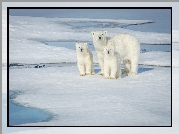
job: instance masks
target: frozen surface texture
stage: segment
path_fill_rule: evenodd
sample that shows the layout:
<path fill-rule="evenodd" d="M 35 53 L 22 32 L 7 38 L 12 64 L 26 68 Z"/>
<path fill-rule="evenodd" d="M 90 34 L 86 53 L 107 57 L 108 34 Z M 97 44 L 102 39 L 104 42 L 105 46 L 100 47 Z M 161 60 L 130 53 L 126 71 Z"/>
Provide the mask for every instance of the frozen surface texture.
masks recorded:
<path fill-rule="evenodd" d="M 45 45 L 45 42 L 55 41 L 72 42 L 79 42 L 92 42 L 91 31 L 98 30 L 102 31 L 107 30 L 111 36 L 121 33 L 126 33 L 131 34 L 137 37 L 140 43 L 147 44 L 171 44 L 171 35 L 166 33 L 147 32 L 143 32 L 131 30 L 123 28 L 123 25 L 131 25 L 136 24 L 138 25 L 153 22 L 150 20 L 124 20 L 102 19 L 76 18 L 51 18 L 39 17 L 17 16 L 10 16 L 9 19 L 10 23 L 9 26 L 10 32 L 9 30 L 10 38 L 9 43 L 10 63 L 43 63 L 66 62 L 76 62 L 76 55 L 75 50 L 71 50 L 64 48 L 60 48 L 58 47 Z M 6 22 L 6 17 L 7 16 L 3 15 L 3 26 Z M 3 63 L 6 63 L 6 57 L 3 57 Z M 5 53 L 7 49 L 3 49 L 3 53 Z M 3 36 L 4 40 L 6 41 L 5 36 Z M 6 42 L 3 42 L 4 47 Z M 4 26 L 3 30 L 6 30 Z"/>
<path fill-rule="evenodd" d="M 34 125 L 77 126 L 108 126 L 112 125 L 121 126 L 146 126 L 166 126 L 171 124 L 171 81 L 170 68 L 142 68 L 144 67 L 139 68 L 139 74 L 133 77 L 123 77 L 122 79 L 112 80 L 105 79 L 99 75 L 87 76 L 81 77 L 76 66 L 69 67 L 59 67 L 36 69 L 37 68 L 31 69 L 28 68 L 24 69 L 10 69 L 10 91 L 19 91 L 23 93 L 15 98 L 16 102 L 21 104 L 26 107 L 35 107 L 46 110 L 52 113 L 55 117 L 54 119 L 48 122 L 42 122 L 31 124 L 23 124 L 26 125 Z M 96 66 L 95 71 L 100 70 Z"/>

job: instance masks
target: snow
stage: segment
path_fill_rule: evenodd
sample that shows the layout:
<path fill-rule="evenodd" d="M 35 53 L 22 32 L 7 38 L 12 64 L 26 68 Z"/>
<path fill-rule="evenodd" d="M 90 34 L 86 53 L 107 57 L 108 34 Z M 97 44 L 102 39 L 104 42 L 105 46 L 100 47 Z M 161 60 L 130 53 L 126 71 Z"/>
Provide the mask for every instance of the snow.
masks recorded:
<path fill-rule="evenodd" d="M 22 40 L 20 41 L 13 44 L 15 45 L 10 46 L 10 57 L 9 62 L 12 63 L 24 63 L 28 64 L 37 63 L 50 63 L 67 62 L 76 62 L 76 51 L 61 47 L 49 46 L 43 44 L 38 42 L 32 41 Z M 21 44 L 23 45 L 20 45 Z"/>
<path fill-rule="evenodd" d="M 38 41 L 56 41 L 67 40 L 67 41 L 71 40 L 78 41 L 78 40 L 83 41 L 91 41 L 91 34 L 92 28 L 90 27 L 91 25 L 95 27 L 100 30 L 101 28 L 101 30 L 107 27 L 107 25 L 109 30 L 113 25 L 117 25 L 115 27 L 124 25 L 137 24 L 141 24 L 150 23 L 153 21 L 149 20 L 120 20 L 100 19 L 94 19 L 84 18 L 80 19 L 76 18 L 52 18 L 36 17 L 16 16 L 10 16 L 9 21 L 10 19 L 10 37 L 13 38 L 18 39 L 16 38 L 22 37 L 26 39 L 32 39 Z M 170 35 L 168 34 L 164 34 L 164 38 L 168 38 L 169 41 L 170 39 Z M 106 26 L 101 24 L 105 24 L 106 22 Z M 116 29 L 118 28 L 114 28 L 114 32 Z M 116 31 L 120 31 L 121 27 L 120 29 Z M 78 33 L 79 34 L 75 34 L 73 33 Z M 76 29 L 79 28 L 80 26 L 80 29 Z"/>
<path fill-rule="evenodd" d="M 155 51 L 151 51 L 149 52 L 141 53 L 140 56 L 139 64 L 148 65 L 163 66 L 171 66 L 171 52 L 167 52 Z"/>
<path fill-rule="evenodd" d="M 98 75 L 81 77 L 80 78 L 77 66 L 76 66 L 64 67 L 57 67 L 38 69 L 34 68 L 18 69 L 10 69 L 10 81 L 9 79 L 10 87 L 10 91 L 18 91 L 22 92 L 22 95 L 18 95 L 15 101 L 20 104 L 26 107 L 35 107 L 46 110 L 54 115 L 56 117 L 48 122 L 25 124 L 23 125 L 31 125 L 35 126 L 39 125 L 70 126 L 89 126 L 94 125 L 101 126 L 131 126 L 139 126 L 143 125 L 150 126 L 171 125 L 171 110 L 170 104 L 171 96 L 170 91 L 171 79 L 170 68 L 155 68 L 151 67 L 147 68 L 139 67 L 139 74 L 134 77 L 123 77 L 123 79 L 118 79 L 113 81 L 104 79 L 103 77 Z M 95 72 L 99 71 L 99 67 L 95 67 Z"/>
<path fill-rule="evenodd" d="M 28 42 L 32 42 L 30 46 L 24 42 L 24 47 L 17 49 L 17 47 L 14 47 L 13 51 L 10 54 L 10 63 L 17 63 L 32 64 L 37 63 L 35 64 L 44 63 L 56 63 L 69 62 L 73 62 L 73 63 L 77 62 L 76 54 L 76 50 L 64 48 L 64 47 L 49 46 L 45 46 L 39 43 L 31 41 Z M 171 66 L 171 52 L 153 51 L 149 52 L 141 53 L 140 55 L 140 59 L 139 64 L 151 65 L 164 66 Z M 92 51 L 94 59 L 94 63 L 98 63 L 97 58 L 96 52 L 94 51 Z"/>

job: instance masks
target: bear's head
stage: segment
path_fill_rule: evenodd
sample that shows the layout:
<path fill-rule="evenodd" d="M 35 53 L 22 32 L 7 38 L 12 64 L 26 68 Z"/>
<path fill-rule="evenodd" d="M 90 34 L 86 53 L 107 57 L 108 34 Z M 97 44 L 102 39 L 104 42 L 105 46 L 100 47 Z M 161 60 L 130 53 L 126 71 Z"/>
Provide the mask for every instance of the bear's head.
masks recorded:
<path fill-rule="evenodd" d="M 104 56 L 114 56 L 115 54 L 115 49 L 113 45 L 108 45 L 110 46 L 104 46 Z"/>
<path fill-rule="evenodd" d="M 84 53 L 88 53 L 88 48 L 87 43 L 76 43 L 76 49 L 77 53 L 82 53 L 80 54 Z"/>
<path fill-rule="evenodd" d="M 104 42 L 105 41 L 106 43 L 107 31 L 105 31 L 101 32 L 103 31 L 98 31 L 94 32 L 92 31 L 91 33 L 93 37 L 93 40 L 97 42 Z"/>

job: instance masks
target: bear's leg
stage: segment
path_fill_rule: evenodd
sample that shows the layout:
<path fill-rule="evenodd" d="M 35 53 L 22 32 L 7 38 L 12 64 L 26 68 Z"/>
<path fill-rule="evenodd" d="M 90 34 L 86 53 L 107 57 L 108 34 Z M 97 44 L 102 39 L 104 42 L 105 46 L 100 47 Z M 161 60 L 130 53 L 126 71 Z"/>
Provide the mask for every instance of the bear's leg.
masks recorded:
<path fill-rule="evenodd" d="M 93 74 L 92 73 L 91 70 L 92 70 L 91 66 L 92 68 L 92 64 L 86 64 L 85 68 L 86 66 L 86 73 L 84 74 L 89 75 Z"/>
<path fill-rule="evenodd" d="M 111 70 L 110 79 L 116 79 L 117 77 L 118 68 L 118 64 L 116 62 L 116 64 L 111 66 Z"/>
<path fill-rule="evenodd" d="M 136 60 L 132 59 L 131 64 L 131 69 L 129 73 L 128 72 L 128 76 L 135 75 L 137 74 L 138 70 L 138 60 Z"/>
<path fill-rule="evenodd" d="M 84 64 L 80 63 L 82 64 L 78 64 L 78 68 L 80 72 L 80 76 L 85 76 L 85 68 Z"/>
<path fill-rule="evenodd" d="M 109 73 L 110 70 L 108 65 L 104 64 L 104 77 L 107 79 L 111 78 L 110 77 L 109 75 L 110 71 Z"/>
<path fill-rule="evenodd" d="M 116 77 L 120 79 L 121 77 L 121 64 L 120 59 L 118 63 L 117 76 Z"/>
<path fill-rule="evenodd" d="M 128 60 L 123 60 L 124 67 L 124 71 L 123 69 L 122 74 L 128 74 L 130 71 L 131 66 L 131 62 Z"/>
<path fill-rule="evenodd" d="M 94 75 L 95 74 L 94 71 L 93 59 L 93 55 L 91 54 L 90 58 L 91 66 L 91 74 Z"/>
<path fill-rule="evenodd" d="M 104 75 L 104 58 L 98 58 L 98 62 L 101 69 L 100 73 L 98 74 L 103 75 Z"/>
<path fill-rule="evenodd" d="M 94 71 L 94 66 L 92 62 L 91 67 L 91 71 L 93 76 L 95 74 Z"/>

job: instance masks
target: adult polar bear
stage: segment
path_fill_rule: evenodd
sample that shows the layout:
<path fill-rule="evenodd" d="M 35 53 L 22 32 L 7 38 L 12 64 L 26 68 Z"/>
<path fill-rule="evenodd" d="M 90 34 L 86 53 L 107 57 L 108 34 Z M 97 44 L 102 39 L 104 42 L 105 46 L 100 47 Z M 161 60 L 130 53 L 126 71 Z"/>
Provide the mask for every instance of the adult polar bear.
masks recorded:
<path fill-rule="evenodd" d="M 111 37 L 107 36 L 107 31 L 102 32 L 100 31 L 93 32 L 92 30 L 93 41 L 94 47 L 95 47 L 98 59 L 98 62 L 101 69 L 100 75 L 104 75 L 104 56 L 103 51 L 104 46 L 109 45 L 114 45 L 115 50 L 119 55 L 121 60 L 123 60 L 124 65 L 124 69 L 122 73 L 126 73 L 128 75 L 136 75 L 138 72 L 138 66 L 140 51 L 140 44 L 137 39 L 133 36 L 128 34 L 119 34 L 115 36 Z"/>

